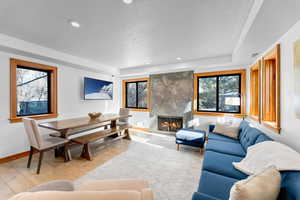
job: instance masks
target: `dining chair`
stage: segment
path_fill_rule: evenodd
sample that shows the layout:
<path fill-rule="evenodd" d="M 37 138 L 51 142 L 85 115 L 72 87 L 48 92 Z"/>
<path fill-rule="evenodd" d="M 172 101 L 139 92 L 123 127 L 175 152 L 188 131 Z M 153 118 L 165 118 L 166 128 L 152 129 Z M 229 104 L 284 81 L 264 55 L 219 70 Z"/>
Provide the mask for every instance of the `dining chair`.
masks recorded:
<path fill-rule="evenodd" d="M 124 126 L 129 125 L 129 118 L 122 118 L 118 120 L 117 125 L 120 126 Z M 119 115 L 129 115 L 129 109 L 127 108 L 120 108 L 119 113 Z"/>
<path fill-rule="evenodd" d="M 68 146 L 69 140 L 67 139 L 62 138 L 58 137 L 52 137 L 48 135 L 41 135 L 39 128 L 36 121 L 33 119 L 27 118 L 23 118 L 24 128 L 25 126 L 25 131 L 29 140 L 30 146 L 30 151 L 27 166 L 27 168 L 30 168 L 32 158 L 34 151 L 40 152 L 39 153 L 39 160 L 37 170 L 37 174 L 39 174 L 43 157 L 45 151 L 50 151 L 48 150 L 56 149 L 59 147 L 63 146 L 64 148 L 64 153 L 65 161 L 67 160 L 68 152 Z"/>

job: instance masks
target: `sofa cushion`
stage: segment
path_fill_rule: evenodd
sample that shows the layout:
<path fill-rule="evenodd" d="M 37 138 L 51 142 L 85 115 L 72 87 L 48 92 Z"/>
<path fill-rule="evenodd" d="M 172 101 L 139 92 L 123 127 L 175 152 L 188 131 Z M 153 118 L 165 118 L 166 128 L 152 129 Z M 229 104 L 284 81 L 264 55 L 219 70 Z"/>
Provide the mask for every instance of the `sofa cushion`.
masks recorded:
<path fill-rule="evenodd" d="M 230 178 L 231 177 L 222 176 L 222 175 L 207 171 L 208 170 L 203 170 L 202 173 L 198 190 L 198 192 L 203 193 L 209 196 L 220 199 L 224 200 L 229 198 L 229 196 L 230 190 L 234 183 L 238 181 L 238 179 Z"/>
<path fill-rule="evenodd" d="M 232 162 L 238 162 L 242 160 L 243 159 L 242 157 L 225 154 L 217 152 L 210 151 L 206 151 L 203 163 L 203 169 L 212 172 L 225 176 L 226 176 L 237 179 L 243 179 L 247 178 L 247 175 L 237 170 L 236 170 L 232 164 Z"/>
<path fill-rule="evenodd" d="M 228 142 L 239 143 L 239 140 L 234 139 L 221 135 L 220 135 L 216 133 L 209 133 L 208 137 L 209 141 L 210 139 L 223 141 Z"/>
<path fill-rule="evenodd" d="M 282 180 L 281 189 L 280 194 L 278 199 L 293 200 L 299 200 L 300 198 L 300 171 L 284 171 L 286 172 L 281 172 Z"/>
<path fill-rule="evenodd" d="M 240 134 L 239 135 L 239 139 L 241 139 L 241 136 L 242 138 L 245 133 L 246 128 L 249 127 L 249 122 L 248 122 L 244 120 L 240 123 L 240 129 L 239 127 Z"/>
<path fill-rule="evenodd" d="M 256 140 L 258 137 L 258 136 L 262 134 L 258 129 L 248 126 L 249 127 L 246 127 L 242 136 L 241 138 L 240 136 L 240 142 L 244 150 L 247 151 L 247 148 L 252 145 L 255 144 Z"/>
<path fill-rule="evenodd" d="M 192 199 L 193 200 L 221 200 L 216 198 L 215 198 L 211 196 L 207 195 L 203 193 L 198 192 L 194 192 Z"/>
<path fill-rule="evenodd" d="M 261 133 L 257 138 L 255 142 L 255 144 L 266 141 L 272 141 L 272 139 L 265 135 L 265 134 L 261 132 Z"/>
<path fill-rule="evenodd" d="M 246 153 L 240 143 L 227 142 L 218 140 L 209 140 L 209 141 L 207 144 L 205 149 L 208 151 L 208 150 L 223 153 L 238 156 L 243 157 L 247 154 Z"/>

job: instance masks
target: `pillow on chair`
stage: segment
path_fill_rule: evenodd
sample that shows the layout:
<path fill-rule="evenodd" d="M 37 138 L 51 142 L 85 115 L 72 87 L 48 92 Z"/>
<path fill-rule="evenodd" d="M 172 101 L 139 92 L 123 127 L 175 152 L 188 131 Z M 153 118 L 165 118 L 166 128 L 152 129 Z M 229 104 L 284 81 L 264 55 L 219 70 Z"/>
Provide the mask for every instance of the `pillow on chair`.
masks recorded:
<path fill-rule="evenodd" d="M 224 123 L 216 122 L 215 128 L 214 128 L 213 132 L 219 134 L 226 136 L 231 138 L 238 139 L 239 133 L 239 125 L 235 124 Z"/>
<path fill-rule="evenodd" d="M 231 189 L 230 193 L 230 197 L 229 200 L 277 200 L 278 195 L 279 195 L 281 183 L 281 176 L 278 170 L 274 167 L 271 167 L 267 168 L 261 172 L 255 175 L 250 176 L 246 179 L 236 182 Z"/>
<path fill-rule="evenodd" d="M 75 189 L 73 182 L 66 180 L 55 180 L 57 181 L 53 181 L 43 184 L 39 185 L 34 187 L 27 191 L 30 192 L 49 191 L 74 191 Z"/>

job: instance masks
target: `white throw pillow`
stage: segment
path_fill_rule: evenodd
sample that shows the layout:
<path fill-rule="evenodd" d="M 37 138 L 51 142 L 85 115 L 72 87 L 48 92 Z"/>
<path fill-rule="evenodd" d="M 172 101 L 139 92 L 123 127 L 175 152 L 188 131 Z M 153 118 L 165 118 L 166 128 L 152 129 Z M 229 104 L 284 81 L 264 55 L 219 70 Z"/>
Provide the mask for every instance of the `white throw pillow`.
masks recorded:
<path fill-rule="evenodd" d="M 267 168 L 261 172 L 255 175 L 250 176 L 246 179 L 236 182 L 231 189 L 230 193 L 230 197 L 229 200 L 276 200 L 278 196 L 280 191 L 281 181 L 281 176 L 278 170 L 274 167 L 271 167 Z"/>
<path fill-rule="evenodd" d="M 237 139 L 239 135 L 239 125 L 235 124 L 224 123 L 216 122 L 215 128 L 214 128 L 213 132 L 226 136 L 232 138 Z"/>
<path fill-rule="evenodd" d="M 253 145 L 247 148 L 247 152 L 246 157 L 239 162 L 233 162 L 234 167 L 240 171 L 246 174 L 250 175 L 255 174 L 259 172 L 266 167 L 274 166 L 280 171 L 300 171 L 300 154 L 291 148 L 286 145 L 273 141 L 265 141 Z"/>

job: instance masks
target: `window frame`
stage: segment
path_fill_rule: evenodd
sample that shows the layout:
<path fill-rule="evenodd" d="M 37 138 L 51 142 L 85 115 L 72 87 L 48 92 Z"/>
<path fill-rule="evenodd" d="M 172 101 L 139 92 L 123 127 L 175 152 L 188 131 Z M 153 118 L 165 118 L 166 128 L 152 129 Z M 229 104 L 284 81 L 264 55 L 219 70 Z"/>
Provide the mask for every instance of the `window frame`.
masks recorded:
<path fill-rule="evenodd" d="M 194 74 L 194 96 L 193 109 L 193 113 L 196 115 L 207 115 L 218 116 L 231 115 L 239 117 L 244 117 L 246 108 L 246 100 L 245 96 L 246 88 L 246 72 L 245 68 L 240 70 L 236 70 L 222 71 L 211 72 L 199 73 Z M 204 111 L 198 110 L 199 100 L 199 96 L 198 91 L 199 87 L 198 82 L 199 84 L 199 78 L 210 77 L 230 76 L 231 75 L 239 75 L 240 77 L 240 97 L 241 99 L 240 112 L 236 113 L 231 112 L 213 111 Z M 218 105 L 218 96 L 219 98 L 218 91 L 218 83 L 217 86 L 217 103 Z M 218 108 L 219 104 L 217 107 Z"/>
<path fill-rule="evenodd" d="M 9 119 L 11 123 L 21 122 L 23 117 L 29 117 L 38 120 L 42 119 L 55 118 L 58 116 L 57 109 L 57 67 L 42 64 L 11 58 L 10 61 L 10 117 Z M 50 90 L 48 90 L 48 95 L 49 103 L 48 102 L 49 109 L 49 113 L 45 114 L 28 115 L 20 116 L 17 115 L 17 87 L 16 76 L 17 76 L 16 72 L 18 67 L 22 68 L 35 70 L 40 71 L 44 71 L 48 72 L 49 77 L 48 82 L 48 89 L 50 88 Z"/>
<path fill-rule="evenodd" d="M 280 122 L 280 44 L 277 44 L 274 48 L 264 55 L 262 59 L 262 75 L 261 79 L 262 83 L 262 102 L 261 121 L 262 125 L 274 131 L 279 134 L 280 134 L 281 127 Z M 275 121 L 269 121 L 265 120 L 266 116 L 266 112 L 265 111 L 267 103 L 266 96 L 267 94 L 266 89 L 266 80 L 267 82 L 266 74 L 266 70 L 265 61 L 272 58 L 275 59 L 275 88 L 276 94 L 271 98 L 275 98 L 275 110 L 274 108 L 275 113 L 271 113 L 275 115 Z"/>
<path fill-rule="evenodd" d="M 254 120 L 260 122 L 261 122 L 261 82 L 261 77 L 262 69 L 261 65 L 262 61 L 260 60 L 259 59 L 250 69 L 250 108 L 249 117 Z M 257 71 L 257 75 L 256 79 L 254 79 L 254 75 L 253 75 L 255 71 Z M 257 86 L 253 87 L 255 86 L 253 85 L 255 80 L 258 80 L 257 81 Z M 254 110 L 255 110 L 257 109 L 258 112 L 257 115 L 255 115 Z M 257 89 L 257 94 L 254 94 L 255 90 L 256 87 Z M 258 107 L 256 108 L 254 107 L 255 104 Z M 255 102 L 255 103 L 252 102 L 256 101 Z M 255 99 L 256 98 L 258 99 Z"/>
<path fill-rule="evenodd" d="M 122 83 L 122 100 L 123 108 L 127 108 L 132 111 L 149 112 L 150 103 L 150 99 L 149 78 L 140 78 L 138 79 L 123 80 Z M 136 90 L 138 90 L 138 82 L 146 82 L 147 84 L 147 106 L 146 108 L 128 107 L 127 104 L 127 84 L 132 83 L 136 83 Z M 138 92 L 136 95 L 136 99 L 138 100 Z M 138 102 L 137 100 L 137 104 L 138 106 Z"/>

